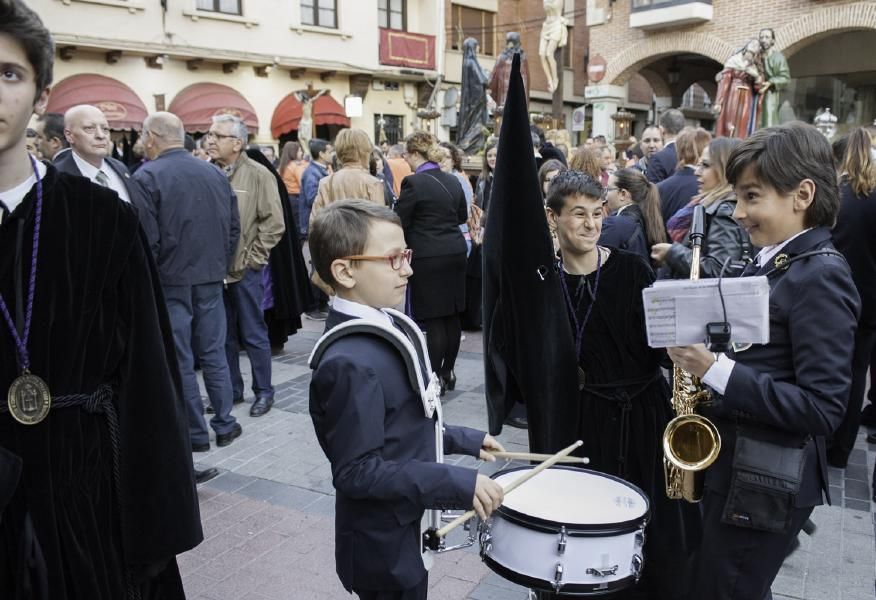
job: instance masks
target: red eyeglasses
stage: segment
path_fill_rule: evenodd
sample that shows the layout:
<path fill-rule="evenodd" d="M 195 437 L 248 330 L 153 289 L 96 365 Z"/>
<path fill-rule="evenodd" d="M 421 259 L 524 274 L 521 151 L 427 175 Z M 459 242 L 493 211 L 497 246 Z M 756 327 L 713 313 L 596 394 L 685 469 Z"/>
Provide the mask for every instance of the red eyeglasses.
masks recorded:
<path fill-rule="evenodd" d="M 354 255 L 342 257 L 342 259 L 347 260 L 381 261 L 385 260 L 388 261 L 392 269 L 397 270 L 401 269 L 404 262 L 410 265 L 412 258 L 412 249 L 406 249 L 399 253 L 389 256 L 378 256 Z"/>

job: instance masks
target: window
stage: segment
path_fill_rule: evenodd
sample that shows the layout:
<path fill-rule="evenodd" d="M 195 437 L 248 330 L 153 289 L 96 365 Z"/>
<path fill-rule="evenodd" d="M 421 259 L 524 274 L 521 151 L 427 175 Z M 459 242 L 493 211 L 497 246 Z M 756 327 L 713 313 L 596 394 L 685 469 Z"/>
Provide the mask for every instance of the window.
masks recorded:
<path fill-rule="evenodd" d="M 573 44 L 573 27 L 567 27 L 567 43 L 563 50 L 563 67 L 568 68 L 572 68 Z"/>
<path fill-rule="evenodd" d="M 374 119 L 375 131 L 374 139 L 378 141 L 378 144 L 385 140 L 391 145 L 395 145 L 404 139 L 403 131 L 404 117 L 399 115 L 391 115 L 385 114 L 383 115 L 375 115 Z"/>
<path fill-rule="evenodd" d="M 379 27 L 400 30 L 406 30 L 406 0 L 378 0 L 378 7 Z"/>
<path fill-rule="evenodd" d="M 307 25 L 331 28 L 337 28 L 337 13 L 336 0 L 301 0 L 301 18 L 302 24 Z"/>
<path fill-rule="evenodd" d="M 196 7 L 199 10 L 223 13 L 224 14 L 241 15 L 241 0 L 197 0 Z"/>
<path fill-rule="evenodd" d="M 495 13 L 456 5 L 452 5 L 452 26 L 453 30 L 452 41 L 452 48 L 456 50 L 462 50 L 464 40 L 469 37 L 477 39 L 480 47 L 480 53 L 491 56 L 495 56 Z"/>

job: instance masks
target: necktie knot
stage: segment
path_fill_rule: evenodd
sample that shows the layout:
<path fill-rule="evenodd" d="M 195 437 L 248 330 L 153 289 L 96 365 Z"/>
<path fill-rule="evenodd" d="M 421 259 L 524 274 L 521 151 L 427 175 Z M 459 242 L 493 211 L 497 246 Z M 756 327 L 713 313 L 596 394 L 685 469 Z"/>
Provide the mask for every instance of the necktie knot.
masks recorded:
<path fill-rule="evenodd" d="M 95 176 L 95 181 L 104 187 L 109 187 L 109 179 L 105 173 L 100 169 Z"/>

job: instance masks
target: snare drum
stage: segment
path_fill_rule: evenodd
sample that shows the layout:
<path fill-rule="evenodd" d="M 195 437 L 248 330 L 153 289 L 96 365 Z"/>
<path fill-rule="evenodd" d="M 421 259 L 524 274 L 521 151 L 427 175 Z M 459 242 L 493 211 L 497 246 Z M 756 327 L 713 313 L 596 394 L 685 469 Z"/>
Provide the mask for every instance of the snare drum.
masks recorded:
<path fill-rule="evenodd" d="M 553 467 L 540 473 L 508 495 L 503 504 L 486 522 L 479 523 L 479 538 L 481 557 L 490 569 L 508 580 L 533 589 L 571 595 L 599 595 L 629 587 L 636 583 L 642 571 L 645 528 L 650 515 L 649 500 L 639 488 L 617 477 L 579 468 Z M 524 467 L 499 472 L 492 478 L 505 487 L 533 467 Z"/>

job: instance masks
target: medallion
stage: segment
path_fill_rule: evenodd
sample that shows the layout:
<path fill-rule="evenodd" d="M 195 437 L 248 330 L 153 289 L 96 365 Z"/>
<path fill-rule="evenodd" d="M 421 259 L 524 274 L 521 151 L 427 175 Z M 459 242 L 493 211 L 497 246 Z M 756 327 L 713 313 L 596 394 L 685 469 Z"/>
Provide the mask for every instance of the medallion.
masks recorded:
<path fill-rule="evenodd" d="M 8 408 L 11 415 L 20 423 L 27 425 L 34 425 L 43 421 L 50 411 L 51 401 L 51 395 L 47 384 L 41 378 L 26 372 L 13 381 L 8 392 Z"/>
<path fill-rule="evenodd" d="M 789 260 L 789 255 L 782 253 L 775 257 L 774 261 L 774 265 L 776 269 L 780 269 L 786 266 Z"/>

